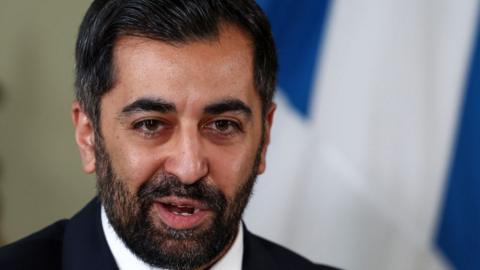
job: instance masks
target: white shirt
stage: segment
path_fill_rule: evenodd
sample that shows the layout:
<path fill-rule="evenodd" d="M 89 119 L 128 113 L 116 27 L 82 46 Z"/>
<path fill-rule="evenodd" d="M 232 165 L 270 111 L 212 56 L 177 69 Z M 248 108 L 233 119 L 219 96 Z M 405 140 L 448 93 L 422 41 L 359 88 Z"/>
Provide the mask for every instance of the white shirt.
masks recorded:
<path fill-rule="evenodd" d="M 109 247 L 120 270 L 129 270 L 133 269 L 138 270 L 162 270 L 161 268 L 153 267 L 143 261 L 130 251 L 119 237 L 111 225 L 106 215 L 104 207 L 102 205 L 101 212 L 101 217 L 102 227 Z M 243 242 L 243 227 L 239 223 L 239 229 L 233 244 L 224 256 L 211 267 L 211 270 L 241 270 L 242 266 L 243 252 L 244 247 Z"/>

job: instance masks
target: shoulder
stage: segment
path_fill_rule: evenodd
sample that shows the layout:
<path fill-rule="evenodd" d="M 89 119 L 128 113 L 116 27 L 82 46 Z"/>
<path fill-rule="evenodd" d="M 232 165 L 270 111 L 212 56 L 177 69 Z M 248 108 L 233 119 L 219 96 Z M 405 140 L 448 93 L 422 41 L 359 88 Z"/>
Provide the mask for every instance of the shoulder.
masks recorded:
<path fill-rule="evenodd" d="M 251 233 L 247 232 L 245 238 L 245 251 L 247 256 L 250 257 L 250 262 L 244 262 L 248 264 L 252 264 L 252 258 L 255 262 L 255 264 L 261 263 L 265 269 L 269 268 L 274 269 L 292 269 L 333 270 L 338 269 L 332 267 L 316 264 L 304 257 L 280 245 L 258 236 Z M 263 255 L 259 256 L 253 255 L 254 253 Z M 268 262 L 269 266 L 266 265 Z"/>
<path fill-rule="evenodd" d="M 63 242 L 63 237 L 66 220 L 61 220 L 37 232 L 18 241 L 0 248 L 0 269 L 61 269 L 61 257 Z"/>

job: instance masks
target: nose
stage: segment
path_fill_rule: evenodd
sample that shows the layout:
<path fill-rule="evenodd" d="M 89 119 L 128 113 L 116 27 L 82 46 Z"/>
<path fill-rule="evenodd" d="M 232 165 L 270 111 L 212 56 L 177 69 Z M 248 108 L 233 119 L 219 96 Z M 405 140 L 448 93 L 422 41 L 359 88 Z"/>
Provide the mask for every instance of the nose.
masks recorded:
<path fill-rule="evenodd" d="M 164 165 L 166 172 L 170 173 L 178 177 L 180 181 L 187 185 L 192 184 L 206 176 L 208 173 L 208 164 L 202 148 L 202 143 L 197 132 L 189 132 L 188 135 L 185 131 L 183 134 L 177 134 L 179 135 L 173 143 L 173 147 L 170 154 L 167 158 Z"/>

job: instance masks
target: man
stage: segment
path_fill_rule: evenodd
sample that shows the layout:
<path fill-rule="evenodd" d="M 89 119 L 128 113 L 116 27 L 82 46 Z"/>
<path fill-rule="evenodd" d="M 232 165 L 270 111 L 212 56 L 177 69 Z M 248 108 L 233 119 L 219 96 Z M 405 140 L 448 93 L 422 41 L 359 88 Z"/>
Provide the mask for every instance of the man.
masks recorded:
<path fill-rule="evenodd" d="M 98 196 L 70 220 L 60 221 L 0 251 L 0 269 L 287 269 L 330 269 L 316 265 L 286 249 L 251 234 L 241 222 L 242 213 L 249 199 L 256 176 L 265 170 L 265 158 L 275 107 L 273 100 L 277 63 L 274 45 L 267 19 L 256 4 L 249 0 L 95 0 L 87 12 L 79 31 L 76 52 L 76 98 L 71 109 L 76 138 L 85 172 L 97 174 Z"/>

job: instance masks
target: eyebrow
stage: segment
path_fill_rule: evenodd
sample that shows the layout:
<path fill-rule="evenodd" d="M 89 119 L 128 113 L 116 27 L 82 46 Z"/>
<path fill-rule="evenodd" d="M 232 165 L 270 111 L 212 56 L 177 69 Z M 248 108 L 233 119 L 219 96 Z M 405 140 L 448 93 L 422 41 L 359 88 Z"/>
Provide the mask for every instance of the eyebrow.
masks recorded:
<path fill-rule="evenodd" d="M 124 107 L 121 112 L 119 116 L 127 116 L 133 113 L 137 112 L 154 111 L 164 113 L 176 112 L 176 106 L 172 103 L 160 98 L 141 98 Z"/>
<path fill-rule="evenodd" d="M 240 112 L 251 118 L 252 113 L 252 110 L 242 101 L 238 99 L 224 99 L 222 100 L 211 104 L 204 108 L 204 113 L 216 115 L 214 114 L 221 114 L 227 112 Z"/>

